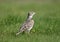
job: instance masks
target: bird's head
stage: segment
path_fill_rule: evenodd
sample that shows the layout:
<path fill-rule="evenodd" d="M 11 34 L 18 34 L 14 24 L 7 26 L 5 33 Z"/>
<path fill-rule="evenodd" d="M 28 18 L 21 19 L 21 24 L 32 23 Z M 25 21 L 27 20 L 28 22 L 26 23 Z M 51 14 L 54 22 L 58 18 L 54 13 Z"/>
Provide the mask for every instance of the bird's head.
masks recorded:
<path fill-rule="evenodd" d="M 31 11 L 29 12 L 28 13 L 28 17 L 31 18 L 35 15 L 35 12 Z"/>

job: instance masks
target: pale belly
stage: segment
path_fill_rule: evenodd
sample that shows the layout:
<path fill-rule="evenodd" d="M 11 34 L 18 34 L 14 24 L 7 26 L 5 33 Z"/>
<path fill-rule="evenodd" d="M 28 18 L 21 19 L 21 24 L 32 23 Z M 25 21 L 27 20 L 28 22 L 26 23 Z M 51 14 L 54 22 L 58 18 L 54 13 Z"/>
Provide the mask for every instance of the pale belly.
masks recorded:
<path fill-rule="evenodd" d="M 30 31 L 32 28 L 31 26 L 28 30 Z"/>
<path fill-rule="evenodd" d="M 32 19 L 28 24 L 28 30 L 31 30 L 33 28 L 34 22 Z"/>

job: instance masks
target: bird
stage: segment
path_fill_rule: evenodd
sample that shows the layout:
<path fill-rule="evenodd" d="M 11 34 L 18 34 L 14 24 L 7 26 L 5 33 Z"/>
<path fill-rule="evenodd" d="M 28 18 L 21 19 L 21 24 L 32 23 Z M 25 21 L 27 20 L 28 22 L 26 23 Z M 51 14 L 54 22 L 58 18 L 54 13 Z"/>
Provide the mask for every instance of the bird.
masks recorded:
<path fill-rule="evenodd" d="M 23 32 L 27 31 L 27 33 L 29 33 L 33 27 L 34 26 L 34 22 L 33 17 L 35 14 L 35 12 L 31 11 L 29 11 L 28 14 L 26 21 L 22 24 L 19 30 L 16 34 L 17 35 L 18 35 Z"/>

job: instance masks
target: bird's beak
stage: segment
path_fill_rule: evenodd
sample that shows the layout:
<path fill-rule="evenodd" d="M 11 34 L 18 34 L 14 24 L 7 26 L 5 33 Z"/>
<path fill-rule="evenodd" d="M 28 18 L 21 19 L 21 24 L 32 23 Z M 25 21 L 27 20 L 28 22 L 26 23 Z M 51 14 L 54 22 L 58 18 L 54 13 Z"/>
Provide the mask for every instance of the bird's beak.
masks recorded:
<path fill-rule="evenodd" d="M 35 15 L 35 12 L 32 14 Z"/>

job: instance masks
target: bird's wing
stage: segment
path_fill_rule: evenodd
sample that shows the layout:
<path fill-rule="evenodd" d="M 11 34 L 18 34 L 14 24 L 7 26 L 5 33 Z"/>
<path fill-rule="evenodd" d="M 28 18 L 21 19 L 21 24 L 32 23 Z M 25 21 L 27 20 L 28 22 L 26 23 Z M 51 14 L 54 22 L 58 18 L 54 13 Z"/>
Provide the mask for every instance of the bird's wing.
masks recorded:
<path fill-rule="evenodd" d="M 26 22 L 20 27 L 20 31 L 24 31 L 32 27 L 33 27 L 34 23 L 34 20 L 30 20 L 32 21 Z"/>
<path fill-rule="evenodd" d="M 20 28 L 20 31 L 25 31 L 27 28 L 27 23 L 25 21 Z"/>

